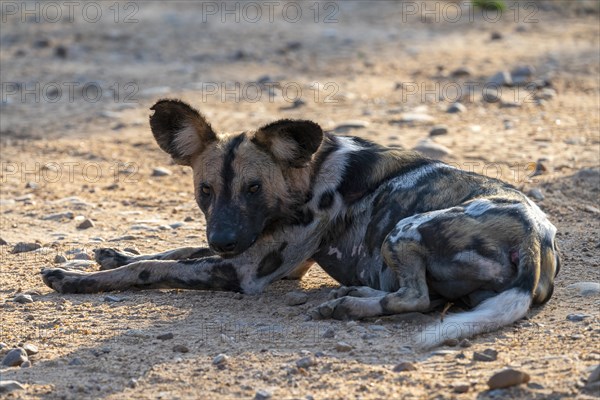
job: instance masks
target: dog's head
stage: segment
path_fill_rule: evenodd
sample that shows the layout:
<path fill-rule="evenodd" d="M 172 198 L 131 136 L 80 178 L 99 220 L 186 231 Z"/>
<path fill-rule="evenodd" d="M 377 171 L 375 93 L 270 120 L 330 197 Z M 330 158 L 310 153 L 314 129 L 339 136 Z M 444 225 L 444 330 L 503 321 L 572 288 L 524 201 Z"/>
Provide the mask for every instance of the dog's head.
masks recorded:
<path fill-rule="evenodd" d="M 229 256 L 239 254 L 249 248 L 265 230 L 289 214 L 294 212 L 295 207 L 305 201 L 309 191 L 310 163 L 323 138 L 323 132 L 318 125 L 310 121 L 294 120 L 280 120 L 264 126 L 255 131 L 234 135 L 221 135 L 216 133 L 202 115 L 187 104 L 178 100 L 160 100 L 150 109 L 156 111 L 150 118 L 150 125 L 157 144 L 179 164 L 193 167 L 195 198 L 206 218 L 208 243 L 213 250 L 222 255 Z"/>

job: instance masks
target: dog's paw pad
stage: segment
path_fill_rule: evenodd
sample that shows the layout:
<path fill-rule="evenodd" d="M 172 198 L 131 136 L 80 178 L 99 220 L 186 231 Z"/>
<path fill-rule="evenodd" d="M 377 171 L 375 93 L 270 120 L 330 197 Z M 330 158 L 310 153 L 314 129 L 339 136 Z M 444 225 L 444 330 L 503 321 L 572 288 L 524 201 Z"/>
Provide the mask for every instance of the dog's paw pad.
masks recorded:
<path fill-rule="evenodd" d="M 113 269 L 125 265 L 129 263 L 130 257 L 115 249 L 111 248 L 100 248 L 95 250 L 94 249 L 95 260 L 100 266 L 100 270 Z"/>
<path fill-rule="evenodd" d="M 59 268 L 54 268 L 50 269 L 43 269 L 41 272 L 43 282 L 49 287 L 60 293 L 81 293 L 89 291 L 84 289 L 92 286 L 94 282 L 86 278 L 89 274 L 76 271 L 71 271 Z M 87 284 L 82 286 L 82 283 Z"/>

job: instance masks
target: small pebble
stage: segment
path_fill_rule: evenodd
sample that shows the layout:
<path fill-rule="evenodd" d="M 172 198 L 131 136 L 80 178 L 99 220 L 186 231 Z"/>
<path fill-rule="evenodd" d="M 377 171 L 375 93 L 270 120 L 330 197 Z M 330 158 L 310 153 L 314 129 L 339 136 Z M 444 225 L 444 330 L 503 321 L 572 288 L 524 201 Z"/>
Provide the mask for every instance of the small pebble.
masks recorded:
<path fill-rule="evenodd" d="M 82 230 L 94 227 L 95 225 L 91 219 L 86 219 L 83 221 L 78 225 L 77 224 L 77 229 Z"/>
<path fill-rule="evenodd" d="M 189 216 L 188 216 L 184 218 L 184 222 L 192 222 L 196 220 L 193 217 Z"/>
<path fill-rule="evenodd" d="M 473 355 L 473 360 L 478 361 L 489 362 L 497 360 L 498 351 L 491 349 L 486 349 L 482 352 L 474 352 Z"/>
<path fill-rule="evenodd" d="M 9 351 L 5 356 L 2 361 L 2 365 L 10 367 L 19 366 L 24 362 L 28 360 L 26 351 L 21 348 L 16 348 Z"/>
<path fill-rule="evenodd" d="M 170 332 L 162 334 L 161 334 L 156 337 L 157 339 L 162 340 L 169 340 L 174 338 L 174 334 Z"/>
<path fill-rule="evenodd" d="M 399 120 L 390 121 L 393 123 L 402 123 L 400 124 L 409 123 L 429 123 L 433 122 L 434 118 L 428 114 L 418 113 L 405 113 L 401 115 Z"/>
<path fill-rule="evenodd" d="M 598 214 L 600 213 L 600 209 L 597 208 L 593 206 L 589 205 L 585 205 L 583 208 L 585 212 L 586 211 L 593 214 Z"/>
<path fill-rule="evenodd" d="M 29 356 L 37 354 L 39 351 L 38 347 L 32 344 L 28 343 L 27 343 L 23 345 L 22 348 L 27 354 Z"/>
<path fill-rule="evenodd" d="M 77 253 L 73 256 L 73 260 L 92 260 L 92 257 L 86 253 L 84 252 L 80 252 L 82 253 Z"/>
<path fill-rule="evenodd" d="M 499 86 L 510 86 L 512 85 L 512 81 L 511 74 L 507 71 L 500 71 L 491 77 L 486 83 L 494 87 Z"/>
<path fill-rule="evenodd" d="M 272 396 L 272 395 L 269 391 L 262 389 L 261 389 L 257 391 L 255 395 L 254 400 L 266 400 L 271 398 Z"/>
<path fill-rule="evenodd" d="M 417 151 L 426 156 L 435 159 L 439 159 L 447 156 L 453 153 L 450 149 L 440 144 L 436 143 L 429 139 L 424 139 L 419 142 L 413 149 L 413 150 Z"/>
<path fill-rule="evenodd" d="M 138 385 L 138 380 L 134 378 L 131 378 L 128 382 L 128 387 L 132 388 L 136 388 Z"/>
<path fill-rule="evenodd" d="M 67 47 L 66 47 L 62 45 L 59 45 L 55 47 L 55 56 L 59 58 L 65 59 L 67 57 L 68 51 Z"/>
<path fill-rule="evenodd" d="M 168 169 L 160 167 L 155 167 L 157 168 L 153 168 L 152 175 L 152 176 L 157 177 L 167 176 L 172 175 L 172 172 Z"/>
<path fill-rule="evenodd" d="M 529 196 L 534 199 L 539 201 L 544 200 L 544 196 L 540 189 L 538 188 L 532 188 L 528 193 Z"/>
<path fill-rule="evenodd" d="M 466 339 L 462 339 L 459 344 L 460 347 L 467 348 L 472 346 L 472 342 L 470 340 Z"/>
<path fill-rule="evenodd" d="M 310 356 L 308 356 L 300 359 L 296 361 L 296 367 L 306 369 L 312 366 L 317 364 L 316 359 Z"/>
<path fill-rule="evenodd" d="M 491 390 L 496 389 L 505 388 L 529 382 L 530 378 L 529 374 L 509 368 L 496 373 L 487 381 L 488 386 Z"/>
<path fill-rule="evenodd" d="M 580 334 L 573 334 L 570 336 L 571 340 L 579 340 L 584 338 L 584 336 Z"/>
<path fill-rule="evenodd" d="M 342 122 L 336 125 L 333 129 L 334 132 L 339 133 L 346 133 L 351 130 L 362 129 L 366 128 L 370 124 L 366 121 L 358 120 L 350 120 L 348 121 Z"/>
<path fill-rule="evenodd" d="M 301 305 L 306 303 L 308 299 L 308 295 L 306 293 L 295 291 L 291 292 L 288 292 L 285 297 L 285 301 L 286 305 L 291 306 Z"/>
<path fill-rule="evenodd" d="M 0 380 L 0 394 L 4 394 L 12 392 L 18 390 L 22 390 L 26 389 L 18 382 L 13 380 Z"/>
<path fill-rule="evenodd" d="M 183 353 L 187 353 L 189 352 L 189 348 L 187 346 L 180 344 L 176 344 L 178 345 L 173 346 L 173 351 L 176 352 Z"/>
<path fill-rule="evenodd" d="M 451 72 L 451 76 L 455 78 L 462 77 L 467 77 L 472 75 L 472 71 L 467 67 L 460 67 Z"/>
<path fill-rule="evenodd" d="M 429 134 L 431 136 L 437 136 L 444 135 L 448 133 L 448 129 L 447 126 L 443 125 L 435 125 L 430 129 Z"/>
<path fill-rule="evenodd" d="M 456 102 L 455 102 L 448 107 L 447 110 L 448 113 L 461 113 L 467 111 L 467 109 L 462 103 Z"/>
<path fill-rule="evenodd" d="M 458 345 L 459 343 L 458 339 L 450 338 L 451 339 L 446 339 L 443 343 L 443 345 L 451 347 L 454 347 Z"/>
<path fill-rule="evenodd" d="M 60 254 L 57 254 L 54 259 L 54 263 L 64 263 L 68 260 L 67 259 L 64 255 Z"/>
<path fill-rule="evenodd" d="M 469 383 L 461 382 L 460 383 L 456 383 L 452 385 L 454 394 L 455 393 L 465 393 L 469 391 L 470 387 Z"/>
<path fill-rule="evenodd" d="M 8 245 L 8 242 L 2 238 L 0 238 L 0 245 L 5 246 L 3 245 Z"/>
<path fill-rule="evenodd" d="M 68 365 L 73 366 L 79 366 L 84 364 L 84 363 L 80 358 L 76 357 L 77 358 L 73 358 L 68 364 Z"/>
<path fill-rule="evenodd" d="M 29 252 L 42 248 L 42 245 L 38 243 L 19 242 L 13 247 L 12 252 L 13 253 L 18 253 Z"/>
<path fill-rule="evenodd" d="M 600 294 L 600 283 L 596 282 L 577 282 L 567 286 L 567 289 L 571 290 L 577 294 L 585 297 L 590 296 L 594 296 Z"/>
<path fill-rule="evenodd" d="M 589 389 L 591 389 L 595 388 L 596 390 L 600 389 L 600 363 L 591 373 L 588 378 L 585 387 Z"/>
<path fill-rule="evenodd" d="M 543 100 L 547 101 L 553 99 L 556 95 L 557 94 L 555 90 L 551 88 L 543 88 L 542 90 L 537 93 L 534 97 L 535 100 Z"/>
<path fill-rule="evenodd" d="M 413 363 L 409 362 L 400 362 L 393 367 L 392 371 L 395 372 L 415 371 L 417 369 L 415 365 Z"/>
<path fill-rule="evenodd" d="M 33 303 L 33 300 L 31 295 L 27 294 L 19 293 L 21 294 L 17 294 L 14 298 L 13 301 L 17 303 L 24 304 L 29 303 Z"/>
<path fill-rule="evenodd" d="M 587 314 L 570 314 L 568 315 L 567 316 L 567 320 L 574 322 L 578 322 L 582 321 L 587 318 L 591 316 Z"/>
<path fill-rule="evenodd" d="M 24 362 L 19 366 L 22 368 L 28 368 L 32 366 L 32 364 L 30 360 L 28 360 Z"/>
<path fill-rule="evenodd" d="M 351 349 L 352 351 L 352 346 L 345 342 L 341 341 L 336 343 L 335 348 L 338 352 L 349 352 Z"/>
<path fill-rule="evenodd" d="M 326 329 L 322 336 L 324 338 L 334 338 L 335 336 L 335 332 L 334 328 L 330 327 Z"/>
<path fill-rule="evenodd" d="M 125 298 L 112 295 L 108 295 L 104 297 L 104 301 L 107 302 L 121 302 L 125 300 Z"/>
<path fill-rule="evenodd" d="M 491 41 L 500 40 L 504 37 L 503 36 L 501 33 L 497 32 L 492 32 L 490 36 Z"/>
<path fill-rule="evenodd" d="M 228 362 L 229 358 L 230 357 L 225 354 L 219 354 L 213 358 L 212 363 L 214 365 L 220 365 L 224 364 Z"/>

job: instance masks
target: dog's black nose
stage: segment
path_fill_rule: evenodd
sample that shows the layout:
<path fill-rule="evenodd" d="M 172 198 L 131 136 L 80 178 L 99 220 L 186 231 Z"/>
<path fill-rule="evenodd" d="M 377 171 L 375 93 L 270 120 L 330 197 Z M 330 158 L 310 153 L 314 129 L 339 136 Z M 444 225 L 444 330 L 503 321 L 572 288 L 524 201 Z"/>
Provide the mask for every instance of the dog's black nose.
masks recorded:
<path fill-rule="evenodd" d="M 227 253 L 232 251 L 236 248 L 237 244 L 237 240 L 236 235 L 232 232 L 225 232 L 213 233 L 209 239 L 209 245 L 216 251 L 220 253 Z"/>

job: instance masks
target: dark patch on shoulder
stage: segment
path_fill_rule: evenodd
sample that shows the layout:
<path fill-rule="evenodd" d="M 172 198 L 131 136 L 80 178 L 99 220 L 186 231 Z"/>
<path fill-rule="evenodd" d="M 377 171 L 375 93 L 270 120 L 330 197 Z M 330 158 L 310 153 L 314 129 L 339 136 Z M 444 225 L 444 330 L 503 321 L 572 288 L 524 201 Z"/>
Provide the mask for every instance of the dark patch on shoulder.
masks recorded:
<path fill-rule="evenodd" d="M 378 180 L 374 180 L 374 176 L 381 175 L 375 172 L 376 168 L 381 168 L 380 161 L 385 158 L 390 157 L 396 157 L 391 149 L 374 144 L 365 149 L 353 152 L 348 155 L 346 167 L 343 173 L 341 182 L 337 189 L 340 193 L 347 204 L 352 204 L 373 191 L 384 182 L 390 179 L 410 172 L 425 165 L 435 162 L 425 158 L 420 158 L 416 159 L 411 162 L 404 162 L 399 159 L 396 166 L 390 167 L 385 176 L 380 176 Z"/>
<path fill-rule="evenodd" d="M 409 223 L 404 226 L 403 225 L 402 232 L 405 232 L 412 228 L 413 224 L 411 223 Z"/>
<path fill-rule="evenodd" d="M 144 270 L 139 273 L 138 277 L 140 280 L 145 282 L 148 281 L 151 275 L 151 274 L 148 270 Z"/>
<path fill-rule="evenodd" d="M 284 242 L 279 248 L 278 250 L 272 251 L 265 255 L 260 262 L 256 273 L 256 277 L 259 278 L 264 277 L 270 275 L 274 272 L 281 267 L 284 261 L 282 254 L 283 251 L 287 245 L 287 242 Z"/>
<path fill-rule="evenodd" d="M 324 210 L 329 209 L 332 205 L 334 201 L 335 192 L 333 190 L 329 190 L 322 194 L 319 200 L 319 202 L 318 206 L 320 210 Z"/>

